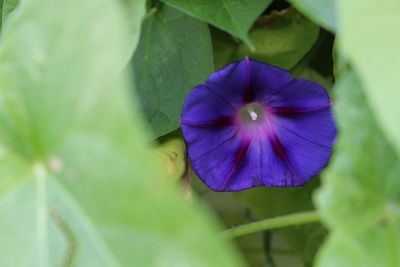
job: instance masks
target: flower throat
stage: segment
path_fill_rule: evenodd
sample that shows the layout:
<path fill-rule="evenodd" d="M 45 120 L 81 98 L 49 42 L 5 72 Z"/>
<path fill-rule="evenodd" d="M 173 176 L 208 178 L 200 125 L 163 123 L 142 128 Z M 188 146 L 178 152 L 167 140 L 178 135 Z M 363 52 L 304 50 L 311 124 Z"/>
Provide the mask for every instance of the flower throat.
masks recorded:
<path fill-rule="evenodd" d="M 252 123 L 260 123 L 264 121 L 266 117 L 266 115 L 265 108 L 261 105 L 257 103 L 251 103 L 242 107 L 239 112 L 239 119 L 241 123 L 247 123 L 245 124 Z"/>

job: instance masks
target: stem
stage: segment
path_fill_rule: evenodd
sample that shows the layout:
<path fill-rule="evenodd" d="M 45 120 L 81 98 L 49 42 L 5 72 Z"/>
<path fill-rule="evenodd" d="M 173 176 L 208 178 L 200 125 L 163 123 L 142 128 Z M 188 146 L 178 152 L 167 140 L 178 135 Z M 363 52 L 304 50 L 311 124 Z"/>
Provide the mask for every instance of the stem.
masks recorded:
<path fill-rule="evenodd" d="M 306 211 L 308 212 L 303 212 L 281 216 L 279 217 L 271 218 L 247 224 L 242 225 L 225 230 L 222 233 L 225 238 L 235 238 L 244 235 L 262 231 L 278 228 L 308 223 L 319 222 L 320 218 L 319 214 L 315 211 Z"/>

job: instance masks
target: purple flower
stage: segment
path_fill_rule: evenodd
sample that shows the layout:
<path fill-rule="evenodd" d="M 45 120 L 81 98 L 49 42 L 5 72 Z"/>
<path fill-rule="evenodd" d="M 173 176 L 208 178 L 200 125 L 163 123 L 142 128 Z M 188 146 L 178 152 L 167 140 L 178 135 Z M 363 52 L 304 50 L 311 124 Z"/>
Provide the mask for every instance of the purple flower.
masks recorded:
<path fill-rule="evenodd" d="M 212 74 L 205 83 L 197 86 L 189 93 L 183 108 L 180 120 L 184 137 L 188 145 L 188 153 L 194 170 L 207 186 L 216 191 L 236 191 L 258 186 L 302 186 L 312 177 L 320 173 L 329 161 L 337 132 L 331 109 L 331 103 L 328 95 L 324 88 L 318 84 L 304 79 L 293 79 L 288 71 L 266 64 L 246 58 L 239 62 L 233 63 Z"/>

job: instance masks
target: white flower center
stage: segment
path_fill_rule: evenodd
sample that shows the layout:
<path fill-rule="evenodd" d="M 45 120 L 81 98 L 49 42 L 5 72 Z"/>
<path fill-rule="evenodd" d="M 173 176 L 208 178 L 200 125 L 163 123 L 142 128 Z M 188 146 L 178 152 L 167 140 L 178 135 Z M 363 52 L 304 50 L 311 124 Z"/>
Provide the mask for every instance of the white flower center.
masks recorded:
<path fill-rule="evenodd" d="M 249 114 L 252 121 L 253 121 L 257 120 L 258 116 L 258 114 L 254 111 L 253 107 L 248 107 L 247 110 Z"/>
<path fill-rule="evenodd" d="M 242 123 L 249 125 L 251 124 L 254 125 L 261 123 L 263 123 L 267 116 L 265 108 L 260 104 L 255 102 L 255 103 L 246 104 L 245 106 L 240 109 L 238 116 L 239 121 Z"/>

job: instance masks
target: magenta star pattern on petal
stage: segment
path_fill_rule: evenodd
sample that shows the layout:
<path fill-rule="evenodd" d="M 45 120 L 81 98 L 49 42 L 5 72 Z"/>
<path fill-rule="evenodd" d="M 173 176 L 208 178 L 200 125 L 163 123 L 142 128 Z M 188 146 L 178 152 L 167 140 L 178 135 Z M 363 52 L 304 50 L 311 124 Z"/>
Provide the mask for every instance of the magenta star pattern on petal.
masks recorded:
<path fill-rule="evenodd" d="M 267 64 L 246 58 L 239 62 L 233 63 L 212 74 L 205 83 L 197 86 L 190 92 L 185 102 L 180 120 L 184 137 L 188 145 L 188 153 L 193 169 L 208 187 L 215 191 L 238 191 L 257 186 L 301 186 L 314 176 L 319 174 L 330 159 L 337 132 L 331 109 L 331 102 L 325 89 L 317 83 L 303 79 L 293 79 L 289 72 Z"/>

